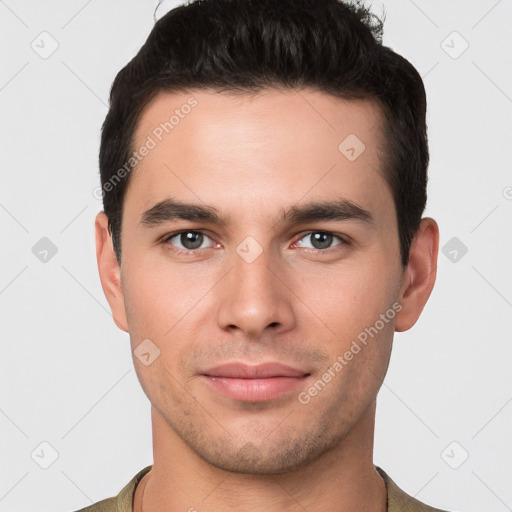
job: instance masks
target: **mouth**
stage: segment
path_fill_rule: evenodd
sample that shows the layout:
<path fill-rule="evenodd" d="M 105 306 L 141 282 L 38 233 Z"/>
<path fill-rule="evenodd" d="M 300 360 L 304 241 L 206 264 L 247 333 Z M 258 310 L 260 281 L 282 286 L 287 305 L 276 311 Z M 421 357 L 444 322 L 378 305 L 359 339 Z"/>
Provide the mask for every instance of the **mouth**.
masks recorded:
<path fill-rule="evenodd" d="M 233 400 L 251 402 L 262 402 L 276 399 L 292 391 L 302 385 L 311 373 L 278 363 L 266 363 L 258 365 L 249 365 L 242 363 L 227 363 L 204 371 L 199 375 L 205 383 L 213 391 Z"/>

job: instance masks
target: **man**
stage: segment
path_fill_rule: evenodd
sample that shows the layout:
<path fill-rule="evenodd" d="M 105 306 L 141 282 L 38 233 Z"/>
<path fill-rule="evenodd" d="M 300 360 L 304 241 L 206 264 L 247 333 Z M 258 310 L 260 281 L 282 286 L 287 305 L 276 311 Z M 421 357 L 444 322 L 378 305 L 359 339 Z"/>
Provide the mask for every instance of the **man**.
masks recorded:
<path fill-rule="evenodd" d="M 388 367 L 394 331 L 404 331 L 415 325 L 435 282 L 439 234 L 435 220 L 421 217 L 425 207 L 428 158 L 425 91 L 420 76 L 408 61 L 382 45 L 382 23 L 362 6 L 331 0 L 202 0 L 169 11 L 156 24 L 137 56 L 117 75 L 111 91 L 110 108 L 101 133 L 100 163 L 104 208 L 96 218 L 97 257 L 102 286 L 118 327 L 129 333 L 137 376 L 152 405 L 154 463 L 140 471 L 116 496 L 82 510 L 87 511 L 177 512 L 182 511 L 436 511 L 406 494 L 372 461 L 376 398 Z"/>

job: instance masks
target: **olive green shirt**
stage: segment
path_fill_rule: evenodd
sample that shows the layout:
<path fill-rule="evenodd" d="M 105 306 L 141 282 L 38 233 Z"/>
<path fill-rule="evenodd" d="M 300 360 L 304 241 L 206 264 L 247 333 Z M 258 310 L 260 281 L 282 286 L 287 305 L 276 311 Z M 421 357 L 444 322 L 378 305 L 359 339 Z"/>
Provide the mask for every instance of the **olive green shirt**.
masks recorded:
<path fill-rule="evenodd" d="M 138 472 L 133 478 L 120 492 L 117 496 L 105 499 L 92 505 L 75 512 L 133 512 L 133 500 L 136 487 L 142 478 L 153 467 L 150 465 Z M 439 509 L 424 504 L 402 491 L 382 469 L 376 466 L 377 470 L 382 477 L 386 485 L 387 491 L 387 512 L 446 512 Z"/>

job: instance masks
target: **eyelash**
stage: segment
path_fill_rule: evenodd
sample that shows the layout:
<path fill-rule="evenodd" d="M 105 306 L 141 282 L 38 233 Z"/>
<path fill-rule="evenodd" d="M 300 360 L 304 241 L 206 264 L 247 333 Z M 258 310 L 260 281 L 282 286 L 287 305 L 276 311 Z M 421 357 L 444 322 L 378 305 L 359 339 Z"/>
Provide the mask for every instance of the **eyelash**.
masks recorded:
<path fill-rule="evenodd" d="M 203 231 L 190 229 L 188 230 L 183 230 L 166 235 L 162 240 L 162 243 L 175 253 L 179 255 L 191 256 L 197 254 L 206 249 L 209 249 L 213 247 L 209 247 L 198 249 L 180 249 L 175 247 L 170 244 L 170 240 L 184 233 L 196 233 L 201 234 L 211 239 L 212 238 Z M 305 248 L 308 252 L 327 253 L 341 246 L 347 246 L 351 245 L 350 241 L 347 237 L 330 231 L 320 230 L 311 230 L 301 234 L 301 235 L 294 244 L 295 244 L 304 238 L 313 234 L 320 233 L 330 235 L 339 240 L 339 243 L 326 249 Z M 221 245 L 214 242 L 214 245 Z"/>

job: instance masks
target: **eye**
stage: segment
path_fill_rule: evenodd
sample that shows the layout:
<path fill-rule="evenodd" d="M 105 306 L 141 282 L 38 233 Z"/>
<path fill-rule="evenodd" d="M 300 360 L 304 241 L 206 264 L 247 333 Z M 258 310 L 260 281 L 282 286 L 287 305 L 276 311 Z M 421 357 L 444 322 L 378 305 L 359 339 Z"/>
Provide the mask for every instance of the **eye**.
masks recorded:
<path fill-rule="evenodd" d="M 332 247 L 340 245 L 347 242 L 339 236 L 335 235 L 331 232 L 317 231 L 313 231 L 308 233 L 297 242 L 297 244 L 303 247 L 310 248 L 317 250 L 323 250 L 328 249 Z M 310 241 L 310 245 L 303 245 L 302 240 L 307 240 L 308 238 Z M 333 245 L 333 241 L 335 241 L 338 240 L 338 242 Z"/>
<path fill-rule="evenodd" d="M 214 246 L 214 244 L 207 235 L 200 231 L 193 231 L 190 230 L 186 231 L 182 231 L 168 236 L 162 241 L 176 248 L 177 252 L 195 251 L 196 250 Z M 206 243 L 210 241 L 210 246 Z"/>

